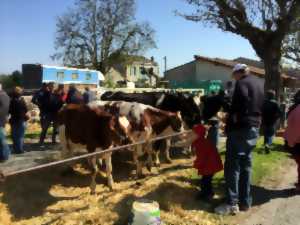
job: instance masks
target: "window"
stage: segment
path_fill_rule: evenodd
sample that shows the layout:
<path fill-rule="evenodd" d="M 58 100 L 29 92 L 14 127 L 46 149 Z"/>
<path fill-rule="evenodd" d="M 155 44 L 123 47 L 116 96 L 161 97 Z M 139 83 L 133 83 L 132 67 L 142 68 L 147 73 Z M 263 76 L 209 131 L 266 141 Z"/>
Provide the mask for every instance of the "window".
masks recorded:
<path fill-rule="evenodd" d="M 73 80 L 77 80 L 79 76 L 78 77 L 78 73 L 72 73 L 72 78 Z"/>
<path fill-rule="evenodd" d="M 133 67 L 129 67 L 130 75 L 131 76 L 135 75 L 133 74 L 134 70 L 133 72 Z"/>
<path fill-rule="evenodd" d="M 61 80 L 64 79 L 64 72 L 57 72 L 57 79 Z"/>
<path fill-rule="evenodd" d="M 136 67 L 133 67 L 133 75 L 136 76 L 137 75 L 137 71 Z"/>
<path fill-rule="evenodd" d="M 86 73 L 86 80 L 91 80 L 92 76 L 91 73 Z"/>

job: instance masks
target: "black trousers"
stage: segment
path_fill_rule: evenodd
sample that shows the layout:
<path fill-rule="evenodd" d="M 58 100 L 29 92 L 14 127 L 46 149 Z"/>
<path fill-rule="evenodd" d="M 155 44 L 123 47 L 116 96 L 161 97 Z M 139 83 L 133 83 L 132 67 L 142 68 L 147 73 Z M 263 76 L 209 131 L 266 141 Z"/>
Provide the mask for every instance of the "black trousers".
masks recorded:
<path fill-rule="evenodd" d="M 205 194 L 209 195 L 213 193 L 213 188 L 212 183 L 213 175 L 207 175 L 202 177 L 200 186 L 201 188 L 201 192 Z"/>

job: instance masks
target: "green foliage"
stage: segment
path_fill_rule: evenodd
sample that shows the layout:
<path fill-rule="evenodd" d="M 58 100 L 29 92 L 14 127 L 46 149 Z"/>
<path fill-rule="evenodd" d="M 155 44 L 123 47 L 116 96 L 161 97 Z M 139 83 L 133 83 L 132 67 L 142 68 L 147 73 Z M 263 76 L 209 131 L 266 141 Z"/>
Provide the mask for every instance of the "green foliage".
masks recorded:
<path fill-rule="evenodd" d="M 116 84 L 115 81 L 114 83 L 112 79 L 108 78 L 104 80 L 106 81 L 103 82 L 103 87 L 108 88 L 116 88 Z"/>
<path fill-rule="evenodd" d="M 23 76 L 21 72 L 19 71 L 15 71 L 11 74 L 6 75 L 4 74 L 0 75 L 0 83 L 2 84 L 2 88 L 6 90 L 12 89 L 13 87 L 18 86 L 22 86 L 23 82 Z"/>

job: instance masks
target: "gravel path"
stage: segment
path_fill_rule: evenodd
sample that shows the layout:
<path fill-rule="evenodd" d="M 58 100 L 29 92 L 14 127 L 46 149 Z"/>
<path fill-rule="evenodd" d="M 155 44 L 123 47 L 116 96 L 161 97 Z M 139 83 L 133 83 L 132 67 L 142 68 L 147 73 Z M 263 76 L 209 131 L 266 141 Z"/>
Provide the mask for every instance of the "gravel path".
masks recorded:
<path fill-rule="evenodd" d="M 14 171 L 31 167 L 56 160 L 60 153 L 58 145 L 53 145 L 49 144 L 44 146 L 45 147 L 41 147 L 36 143 L 25 144 L 25 150 L 28 151 L 23 154 L 12 154 L 8 161 L 4 162 L 5 163 L 0 163 L 0 171 L 4 172 L 4 174 L 8 172 Z"/>
<path fill-rule="evenodd" d="M 250 212 L 239 216 L 237 220 L 241 222 L 234 222 L 243 225 L 300 225 L 300 215 L 299 211 L 300 205 L 300 195 L 297 195 L 293 190 L 297 175 L 296 172 L 296 166 L 292 160 L 289 160 L 287 164 L 285 164 L 284 168 L 279 168 L 279 175 L 276 180 L 269 180 L 266 185 L 255 187 L 253 187 L 254 206 Z M 282 180 L 278 180 L 281 176 Z"/>

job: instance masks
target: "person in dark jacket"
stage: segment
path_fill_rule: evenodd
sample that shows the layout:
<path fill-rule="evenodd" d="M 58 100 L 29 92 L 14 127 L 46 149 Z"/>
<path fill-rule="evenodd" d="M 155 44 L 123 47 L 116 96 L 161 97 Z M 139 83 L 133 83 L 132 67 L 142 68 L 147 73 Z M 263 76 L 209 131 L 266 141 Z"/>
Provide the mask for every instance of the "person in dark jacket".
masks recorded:
<path fill-rule="evenodd" d="M 10 99 L 6 92 L 2 90 L 2 87 L 0 83 L 0 161 L 4 161 L 9 159 L 10 154 L 10 150 L 6 140 L 5 125 L 6 124 L 9 110 L 9 107 Z"/>
<path fill-rule="evenodd" d="M 45 106 L 45 104 L 43 104 L 44 94 L 48 92 L 48 85 L 47 83 L 43 83 L 41 88 L 37 91 L 34 94 L 32 98 L 32 103 L 38 106 L 38 107 L 40 111 L 40 116 L 42 116 Z"/>
<path fill-rule="evenodd" d="M 275 91 L 271 90 L 269 90 L 266 94 L 266 99 L 263 105 L 263 108 L 262 121 L 264 137 L 265 153 L 268 154 L 270 153 L 270 149 L 273 143 L 273 139 L 275 135 L 278 122 L 282 114 L 278 103 L 276 100 L 276 95 Z"/>
<path fill-rule="evenodd" d="M 93 101 L 94 100 L 94 96 L 92 92 L 91 92 L 89 87 L 87 87 L 86 86 L 85 91 L 83 94 L 83 100 L 85 104 L 87 104 Z"/>
<path fill-rule="evenodd" d="M 44 110 L 41 122 L 42 131 L 40 137 L 40 145 L 43 145 L 48 130 L 51 125 L 53 126 L 52 139 L 52 144 L 56 143 L 57 129 L 58 129 L 57 118 L 58 111 L 60 110 L 64 103 L 60 92 L 57 90 L 54 91 L 54 85 L 55 84 L 51 83 L 48 86 L 48 91 L 46 91 L 43 97 L 42 102 Z"/>
<path fill-rule="evenodd" d="M 22 95 L 23 90 L 19 87 L 15 87 L 12 93 L 11 97 L 9 110 L 10 118 L 9 122 L 11 126 L 11 132 L 13 144 L 13 152 L 17 154 L 25 153 L 24 152 L 23 146 L 24 144 L 24 138 L 26 127 L 26 121 L 29 119 L 27 113 L 28 109 L 27 108 L 26 103 Z"/>
<path fill-rule="evenodd" d="M 226 186 L 226 203 L 221 205 L 215 209 L 215 212 L 222 215 L 235 214 L 239 212 L 239 210 L 246 211 L 251 207 L 250 185 L 251 181 L 252 159 L 252 151 L 255 147 L 259 136 L 259 128 L 261 124 L 262 109 L 264 98 L 264 86 L 262 81 L 258 78 L 249 74 L 249 68 L 244 64 L 237 64 L 233 70 L 233 77 L 236 81 L 236 85 L 234 91 L 226 125 L 226 132 L 227 136 L 225 162 L 224 170 Z"/>
<path fill-rule="evenodd" d="M 81 94 L 74 85 L 70 85 L 66 100 L 66 103 L 69 104 L 82 104 L 84 103 L 83 98 Z"/>
<path fill-rule="evenodd" d="M 284 129 L 286 126 L 287 114 L 286 116 L 287 110 L 287 104 L 286 106 L 285 96 L 283 95 L 281 95 L 280 100 L 280 109 L 281 113 L 280 122 L 280 129 Z"/>

